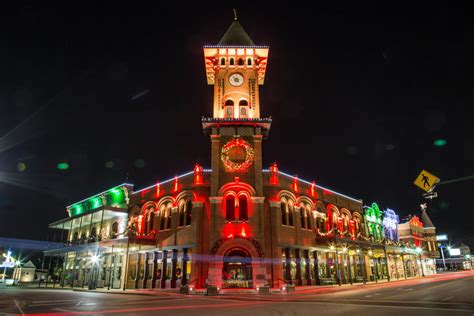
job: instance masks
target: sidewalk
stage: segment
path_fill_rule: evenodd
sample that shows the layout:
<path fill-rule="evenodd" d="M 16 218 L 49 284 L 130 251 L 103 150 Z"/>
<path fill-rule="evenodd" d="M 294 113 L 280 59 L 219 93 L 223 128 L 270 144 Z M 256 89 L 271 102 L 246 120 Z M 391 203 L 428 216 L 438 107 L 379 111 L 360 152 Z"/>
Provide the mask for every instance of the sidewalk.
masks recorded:
<path fill-rule="evenodd" d="M 21 285 L 20 288 L 40 289 L 71 290 L 79 292 L 91 292 L 117 294 L 145 295 L 176 294 L 180 294 L 180 289 L 130 289 L 125 290 L 121 289 L 102 289 L 102 288 L 90 290 L 86 287 L 82 288 L 80 287 L 72 288 L 69 286 L 61 287 L 60 284 L 56 284 L 53 288 L 51 283 L 47 288 L 42 283 L 42 287 L 38 287 L 38 283 Z M 434 276 L 416 277 L 393 279 L 389 281 L 385 279 L 363 283 L 343 284 L 340 287 L 336 282 L 336 284 L 320 286 L 295 286 L 295 292 L 291 292 L 290 294 L 310 292 L 317 292 L 327 290 L 332 292 L 341 289 L 345 290 L 362 286 L 369 286 L 379 284 L 386 284 L 402 282 L 417 279 L 426 279 Z M 237 295 L 241 294 L 262 295 L 270 295 L 258 293 L 256 289 L 221 289 L 218 295 Z M 206 289 L 194 289 L 188 295 L 206 295 Z M 270 290 L 271 294 L 288 294 L 286 291 L 285 292 L 278 288 Z"/>

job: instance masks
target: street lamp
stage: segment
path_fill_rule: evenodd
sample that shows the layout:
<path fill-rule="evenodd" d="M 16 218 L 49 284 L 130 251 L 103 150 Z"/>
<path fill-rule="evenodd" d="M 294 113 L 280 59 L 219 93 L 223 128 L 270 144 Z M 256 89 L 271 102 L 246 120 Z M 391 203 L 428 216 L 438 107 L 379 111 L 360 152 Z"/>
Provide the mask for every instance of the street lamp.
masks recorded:
<path fill-rule="evenodd" d="M 423 263 L 421 257 L 422 250 L 419 246 L 418 248 L 417 246 L 416 251 L 418 253 L 421 267 L 422 272 L 422 276 L 425 277 L 423 266 Z"/>
<path fill-rule="evenodd" d="M 90 259 L 90 260 L 92 264 L 92 273 L 91 282 L 89 285 L 89 289 L 96 289 L 96 275 L 95 277 L 96 271 L 96 265 L 98 270 L 99 255 L 92 255 Z"/>

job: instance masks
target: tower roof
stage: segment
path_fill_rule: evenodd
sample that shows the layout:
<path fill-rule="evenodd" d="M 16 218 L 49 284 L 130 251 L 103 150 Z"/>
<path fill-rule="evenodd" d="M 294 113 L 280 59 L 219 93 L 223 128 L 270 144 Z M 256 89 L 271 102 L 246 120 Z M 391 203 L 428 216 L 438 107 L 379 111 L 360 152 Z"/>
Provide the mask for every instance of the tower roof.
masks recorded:
<path fill-rule="evenodd" d="M 426 210 L 423 210 L 421 215 L 421 219 L 423 223 L 425 228 L 433 228 L 435 227 L 427 213 Z"/>
<path fill-rule="evenodd" d="M 255 46 L 255 44 L 243 28 L 239 22 L 235 19 L 221 39 L 218 44 L 220 46 Z"/>

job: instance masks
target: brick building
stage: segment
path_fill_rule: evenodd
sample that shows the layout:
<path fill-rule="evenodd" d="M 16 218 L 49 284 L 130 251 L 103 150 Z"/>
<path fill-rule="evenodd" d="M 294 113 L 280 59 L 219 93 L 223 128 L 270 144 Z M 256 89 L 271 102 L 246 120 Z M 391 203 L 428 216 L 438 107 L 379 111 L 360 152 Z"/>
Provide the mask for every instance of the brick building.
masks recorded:
<path fill-rule="evenodd" d="M 66 243 L 64 247 L 47 252 L 50 264 L 63 265 L 61 285 L 133 289 L 138 288 L 176 288 L 186 284 L 193 288 L 203 288 L 210 284 L 220 288 L 260 288 L 266 286 L 278 288 L 288 285 L 319 285 L 363 282 L 412 276 L 418 273 L 409 269 L 409 263 L 416 254 L 413 246 L 400 243 L 391 218 L 383 219 L 383 212 L 376 203 L 365 207 L 361 199 L 353 198 L 280 171 L 277 165 L 262 166 L 262 147 L 269 136 L 272 119 L 260 117 L 259 86 L 263 85 L 267 66 L 269 47 L 255 45 L 236 19 L 216 46 L 204 46 L 204 60 L 207 82 L 214 87 L 213 117 L 202 119 L 202 129 L 211 142 L 211 169 L 206 169 L 196 164 L 190 172 L 134 192 L 133 185 L 124 184 L 69 206 L 69 217 L 50 225 Z"/>

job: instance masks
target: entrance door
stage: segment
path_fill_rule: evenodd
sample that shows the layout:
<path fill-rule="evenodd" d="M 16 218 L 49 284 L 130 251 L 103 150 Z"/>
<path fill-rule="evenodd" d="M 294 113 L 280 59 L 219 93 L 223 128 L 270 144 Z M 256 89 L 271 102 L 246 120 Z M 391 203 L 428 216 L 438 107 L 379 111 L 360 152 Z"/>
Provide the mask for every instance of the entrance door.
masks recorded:
<path fill-rule="evenodd" d="M 253 285 L 251 257 L 242 250 L 233 250 L 228 253 L 224 258 L 223 273 L 223 288 L 253 288 Z"/>

